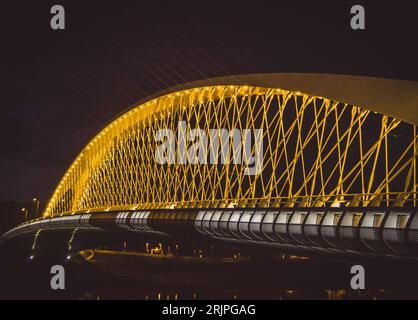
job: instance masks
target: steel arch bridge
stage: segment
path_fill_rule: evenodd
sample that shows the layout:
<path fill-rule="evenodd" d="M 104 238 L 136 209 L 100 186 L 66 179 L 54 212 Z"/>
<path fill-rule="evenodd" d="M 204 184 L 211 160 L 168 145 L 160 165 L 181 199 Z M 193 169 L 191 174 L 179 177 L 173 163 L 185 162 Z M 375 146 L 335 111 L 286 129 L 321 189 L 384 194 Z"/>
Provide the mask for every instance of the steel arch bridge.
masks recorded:
<path fill-rule="evenodd" d="M 241 85 L 207 85 L 176 90 L 139 104 L 109 124 L 90 142 L 73 163 L 59 184 L 43 215 L 47 217 L 80 211 L 111 211 L 136 209 L 187 208 L 266 207 L 380 206 L 402 206 L 406 203 L 415 205 L 417 182 L 417 134 L 415 125 L 391 115 L 396 113 L 397 104 L 387 113 L 365 106 L 359 106 L 318 95 L 275 87 L 247 85 L 244 78 Z M 158 129 L 168 129 L 179 134 L 178 145 L 188 143 L 185 139 L 188 129 L 199 128 L 208 133 L 212 130 L 262 130 L 262 151 L 254 144 L 251 150 L 251 156 L 261 152 L 262 158 L 259 175 L 246 175 L 246 166 L 234 163 L 196 165 L 181 158 L 187 156 L 178 148 L 171 150 L 180 163 L 162 165 L 157 163 L 155 154 L 158 144 L 155 140 Z M 226 140 L 208 145 L 209 151 L 225 151 L 227 157 L 235 152 L 229 146 L 225 146 Z M 188 124 L 179 129 L 179 121 L 183 121 Z"/>
<path fill-rule="evenodd" d="M 67 171 L 50 199 L 42 218 L 22 224 L 2 235 L 4 241 L 27 235 L 34 235 L 30 251 L 44 245 L 54 245 L 57 241 L 49 241 L 56 231 L 64 233 L 67 251 L 85 246 L 83 232 L 92 233 L 99 231 L 165 236 L 212 238 L 291 251 L 313 252 L 344 256 L 403 257 L 418 259 L 417 155 L 418 151 L 418 83 L 413 82 L 349 76 L 300 74 L 262 74 L 219 78 L 191 83 L 159 93 L 137 104 L 108 124 L 82 151 Z M 160 130 L 174 133 L 174 143 L 165 144 L 164 154 L 172 154 L 171 162 L 156 162 L 156 152 L 162 144 L 156 138 Z M 233 162 L 236 151 L 245 151 L 246 141 L 257 138 L 263 143 L 252 143 L 245 156 L 238 157 L 241 161 Z M 242 158 L 256 158 L 262 155 L 254 174 L 248 174 L 248 164 Z M 188 160 L 188 152 L 184 153 L 179 145 L 201 156 L 199 164 Z M 189 134 L 197 128 L 203 133 L 214 132 L 209 141 Z M 234 144 L 235 133 L 243 133 L 247 129 L 255 138 L 241 138 Z M 210 156 L 220 150 L 219 159 L 230 160 L 221 163 Z M 228 133 L 227 140 L 219 139 L 222 130 Z"/>

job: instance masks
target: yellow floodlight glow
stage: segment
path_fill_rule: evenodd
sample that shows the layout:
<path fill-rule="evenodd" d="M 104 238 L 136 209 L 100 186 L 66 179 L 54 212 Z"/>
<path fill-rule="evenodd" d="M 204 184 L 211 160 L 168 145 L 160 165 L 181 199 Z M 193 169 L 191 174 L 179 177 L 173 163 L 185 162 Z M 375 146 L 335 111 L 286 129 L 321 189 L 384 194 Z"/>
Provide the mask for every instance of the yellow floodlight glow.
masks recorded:
<path fill-rule="evenodd" d="M 297 205 L 302 204 L 309 206 L 342 206 L 358 195 L 364 195 L 362 205 L 367 206 L 377 195 L 381 195 L 385 205 L 391 205 L 400 193 L 407 193 L 406 201 L 415 201 L 417 169 L 415 158 L 418 154 L 416 127 L 401 120 L 345 103 L 284 88 L 250 86 L 248 81 L 246 85 L 219 85 L 191 88 L 164 95 L 137 106 L 108 125 L 89 143 L 63 176 L 46 207 L 45 216 L 54 216 L 71 212 L 117 211 L 121 208 L 144 209 L 169 207 L 173 203 L 182 208 L 211 207 L 224 207 L 231 203 L 254 207 Z M 263 150 L 261 161 L 262 165 L 260 173 L 254 176 L 246 175 L 246 166 L 242 164 L 226 163 L 211 166 L 192 164 L 188 162 L 165 166 L 156 164 L 154 156 L 156 144 L 153 138 L 158 128 L 166 128 L 177 134 L 178 120 L 186 121 L 192 119 L 209 137 L 210 130 L 238 130 L 241 134 L 247 129 L 253 133 L 257 130 L 262 131 Z M 395 146 L 401 151 L 393 154 L 395 139 L 388 139 L 401 122 L 405 128 L 405 144 Z M 344 201 L 332 203 L 332 199 L 344 199 Z M 404 185 L 399 186 L 399 181 L 403 181 Z M 372 132 L 373 127 L 380 130 Z"/>

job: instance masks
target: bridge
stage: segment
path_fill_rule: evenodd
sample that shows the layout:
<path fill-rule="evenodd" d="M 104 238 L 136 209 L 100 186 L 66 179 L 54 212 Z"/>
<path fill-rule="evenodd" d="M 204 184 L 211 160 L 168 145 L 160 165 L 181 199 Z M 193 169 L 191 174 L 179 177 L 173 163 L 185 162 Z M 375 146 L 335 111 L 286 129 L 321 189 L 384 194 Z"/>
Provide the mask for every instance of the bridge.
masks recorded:
<path fill-rule="evenodd" d="M 68 251 L 91 246 L 91 242 L 82 240 L 103 237 L 103 232 L 137 234 L 195 239 L 214 239 L 228 243 L 259 246 L 280 250 L 355 257 L 416 259 L 418 242 L 417 190 L 417 165 L 418 83 L 413 82 L 352 76 L 311 74 L 259 74 L 211 79 L 187 84 L 161 92 L 138 103 L 105 126 L 85 147 L 70 166 L 55 190 L 41 218 L 19 225 L 2 236 L 2 240 L 8 242 L 18 239 L 30 239 L 29 250 L 35 250 L 41 241 L 45 246 L 56 244 L 51 235 L 59 234 Z M 163 150 L 159 155 L 164 161 L 156 161 L 158 150 Z M 228 133 L 227 139 L 222 138 L 221 132 Z M 202 139 L 204 134 L 213 139 Z M 159 141 L 158 134 L 166 138 Z"/>

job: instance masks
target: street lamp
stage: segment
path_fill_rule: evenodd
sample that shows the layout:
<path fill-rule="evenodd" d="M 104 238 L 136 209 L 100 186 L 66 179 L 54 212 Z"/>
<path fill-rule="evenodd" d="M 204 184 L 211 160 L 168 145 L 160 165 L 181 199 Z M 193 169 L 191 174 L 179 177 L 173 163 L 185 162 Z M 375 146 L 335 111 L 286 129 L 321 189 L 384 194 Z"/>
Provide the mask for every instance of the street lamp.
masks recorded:
<path fill-rule="evenodd" d="M 24 219 L 25 223 L 27 221 L 28 209 L 24 208 L 22 208 L 21 211 L 25 216 L 25 221 Z"/>
<path fill-rule="evenodd" d="M 33 198 L 33 202 L 35 207 L 35 212 L 37 218 L 38 216 L 39 206 L 40 202 L 37 198 Z"/>

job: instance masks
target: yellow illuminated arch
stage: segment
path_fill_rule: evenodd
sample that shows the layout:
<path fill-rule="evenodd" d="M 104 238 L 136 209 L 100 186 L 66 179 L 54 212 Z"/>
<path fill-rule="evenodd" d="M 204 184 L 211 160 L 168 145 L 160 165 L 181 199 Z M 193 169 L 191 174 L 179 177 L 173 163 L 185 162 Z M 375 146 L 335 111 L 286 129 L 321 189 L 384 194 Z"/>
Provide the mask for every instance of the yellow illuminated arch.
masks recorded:
<path fill-rule="evenodd" d="M 319 75 L 257 75 L 241 77 L 215 79 L 183 86 L 153 97 L 132 108 L 109 124 L 86 146 L 67 171 L 47 205 L 44 216 L 52 216 L 81 211 L 108 211 L 134 209 L 221 207 L 340 206 L 403 205 L 407 203 L 415 205 L 417 180 L 416 156 L 417 150 L 416 115 L 406 113 L 406 101 L 392 107 L 390 101 L 403 93 L 398 90 L 387 90 L 378 97 L 376 93 L 383 80 L 370 80 L 368 89 L 361 78 L 323 75 L 323 84 Z M 176 132 L 179 119 L 185 121 L 192 126 L 207 131 L 214 129 L 263 129 L 263 169 L 260 175 L 244 175 L 244 166 L 232 164 L 228 165 L 157 164 L 154 157 L 156 148 L 155 134 L 158 129 L 166 128 Z M 413 98 L 414 84 L 401 84 Z M 359 78 L 363 88 L 356 90 L 350 82 Z M 350 104 L 358 102 L 376 103 L 365 108 Z"/>

